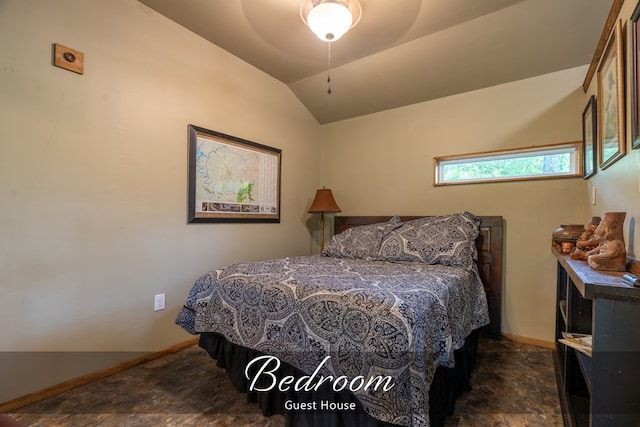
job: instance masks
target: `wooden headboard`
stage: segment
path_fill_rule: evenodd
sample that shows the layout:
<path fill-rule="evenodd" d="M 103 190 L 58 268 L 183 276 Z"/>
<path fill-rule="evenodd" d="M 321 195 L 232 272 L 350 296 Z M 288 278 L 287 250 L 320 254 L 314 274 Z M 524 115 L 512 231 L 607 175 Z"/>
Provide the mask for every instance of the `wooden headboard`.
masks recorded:
<path fill-rule="evenodd" d="M 476 242 L 478 253 L 478 269 L 485 288 L 489 305 L 490 324 L 488 326 L 488 331 L 493 338 L 501 338 L 501 304 L 503 277 L 503 220 L 501 216 L 481 216 L 480 232 Z M 334 235 L 352 227 L 388 221 L 392 216 L 335 216 L 334 223 Z M 424 216 L 401 216 L 402 221 L 407 221 L 424 217 Z"/>

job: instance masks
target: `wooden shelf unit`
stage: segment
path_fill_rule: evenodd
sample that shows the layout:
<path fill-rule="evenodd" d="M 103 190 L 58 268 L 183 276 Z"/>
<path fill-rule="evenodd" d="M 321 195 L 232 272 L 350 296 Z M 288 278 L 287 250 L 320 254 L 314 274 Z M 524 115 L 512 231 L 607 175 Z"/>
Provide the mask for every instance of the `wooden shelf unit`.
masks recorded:
<path fill-rule="evenodd" d="M 622 273 L 593 270 L 585 261 L 574 260 L 552 249 L 557 261 L 556 348 L 554 358 L 557 382 L 565 426 L 589 426 L 593 427 L 608 426 L 640 426 L 640 289 L 621 282 Z M 557 341 L 563 331 L 568 332 L 591 334 L 593 339 L 592 357 L 587 356 Z"/>

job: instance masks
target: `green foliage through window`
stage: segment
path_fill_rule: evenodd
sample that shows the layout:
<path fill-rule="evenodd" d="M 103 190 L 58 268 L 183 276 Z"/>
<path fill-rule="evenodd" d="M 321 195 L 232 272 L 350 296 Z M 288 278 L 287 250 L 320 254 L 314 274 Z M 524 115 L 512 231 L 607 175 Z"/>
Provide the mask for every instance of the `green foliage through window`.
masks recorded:
<path fill-rule="evenodd" d="M 580 176 L 582 163 L 581 156 L 581 145 L 577 143 L 559 145 L 479 154 L 439 157 L 435 158 L 435 184 L 440 185 L 502 180 L 515 180 L 575 176 Z"/>

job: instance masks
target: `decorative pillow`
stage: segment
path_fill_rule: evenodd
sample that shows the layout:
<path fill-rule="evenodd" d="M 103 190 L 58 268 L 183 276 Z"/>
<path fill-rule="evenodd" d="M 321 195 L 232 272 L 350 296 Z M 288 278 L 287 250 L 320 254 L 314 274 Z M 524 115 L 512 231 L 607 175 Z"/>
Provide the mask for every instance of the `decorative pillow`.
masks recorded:
<path fill-rule="evenodd" d="M 422 218 L 403 223 L 401 227 L 394 229 L 383 238 L 376 259 L 390 261 L 400 261 L 421 262 L 429 264 L 439 264 L 469 268 L 478 257 L 475 241 L 479 233 L 480 218 L 465 211 L 464 213 Z"/>
<path fill-rule="evenodd" d="M 334 236 L 329 245 L 322 253 L 323 256 L 339 257 L 344 258 L 373 259 L 377 256 L 382 239 L 390 232 L 396 228 L 400 227 L 402 223 L 398 216 L 394 216 L 388 222 L 352 227 Z"/>

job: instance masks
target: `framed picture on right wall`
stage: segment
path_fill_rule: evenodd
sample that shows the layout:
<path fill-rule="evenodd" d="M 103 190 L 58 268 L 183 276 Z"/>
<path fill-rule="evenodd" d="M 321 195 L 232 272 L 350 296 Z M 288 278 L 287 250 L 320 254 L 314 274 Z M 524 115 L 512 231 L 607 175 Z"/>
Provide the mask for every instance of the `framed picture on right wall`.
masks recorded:
<path fill-rule="evenodd" d="M 583 156 L 584 160 L 583 171 L 583 176 L 585 180 L 596 173 L 596 146 L 597 124 L 596 101 L 596 97 L 592 94 L 583 112 L 582 118 L 583 144 Z"/>
<path fill-rule="evenodd" d="M 598 150 L 601 169 L 605 169 L 624 156 L 626 152 L 625 135 L 624 76 L 623 46 L 622 33 L 622 24 L 620 20 L 616 23 L 607 43 L 597 71 L 598 95 Z"/>
<path fill-rule="evenodd" d="M 637 25 L 640 18 L 640 2 L 638 2 L 632 15 L 630 23 L 631 39 L 631 74 L 630 78 L 631 86 L 631 118 L 632 148 L 636 149 L 640 148 L 640 109 L 638 104 L 640 96 L 640 68 L 638 63 L 640 56 L 639 52 L 640 48 L 639 42 L 640 36 L 640 27 Z"/>

